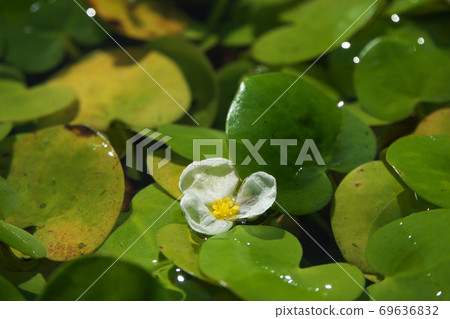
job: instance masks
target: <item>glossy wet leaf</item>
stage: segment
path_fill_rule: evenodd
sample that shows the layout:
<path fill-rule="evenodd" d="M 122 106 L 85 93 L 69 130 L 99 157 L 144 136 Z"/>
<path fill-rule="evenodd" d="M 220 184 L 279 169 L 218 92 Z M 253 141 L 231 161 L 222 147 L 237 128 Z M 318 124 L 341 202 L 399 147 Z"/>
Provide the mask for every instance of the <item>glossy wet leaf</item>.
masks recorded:
<path fill-rule="evenodd" d="M 5 1 L 0 4 L 0 12 L 5 13 L 2 17 L 5 25 L 5 50 L 4 57 L 5 61 L 27 72 L 34 73 L 47 71 L 60 64 L 67 52 L 72 55 L 79 54 L 74 42 L 84 45 L 98 45 L 107 37 L 104 33 L 74 2 L 66 1 L 43 1 L 25 0 L 23 1 Z"/>
<path fill-rule="evenodd" d="M 149 40 L 161 36 L 180 33 L 186 26 L 186 20 L 183 14 L 167 3 L 155 1 L 151 1 L 132 3 L 127 0 L 86 0 L 89 6 L 94 8 L 103 21 L 109 23 L 114 30 L 123 35 L 138 40 Z"/>
<path fill-rule="evenodd" d="M 215 121 L 213 127 L 220 129 L 225 129 L 226 119 L 231 103 L 238 89 L 241 82 L 242 78 L 254 68 L 254 63 L 250 61 L 246 60 L 240 60 L 233 62 L 226 65 L 222 68 L 218 70 L 217 76 L 219 85 L 219 102 L 218 113 Z"/>
<path fill-rule="evenodd" d="M 296 164 L 303 145 L 306 139 L 313 139 L 326 164 L 329 157 L 342 123 L 342 114 L 335 101 L 326 93 L 309 81 L 303 80 L 298 82 L 269 110 L 263 115 L 266 110 L 293 82 L 297 77 L 289 74 L 275 73 L 247 77 L 241 85 L 228 114 L 226 131 L 228 139 L 236 140 L 236 167 L 242 179 L 257 171 L 265 171 L 277 178 L 277 202 L 291 214 L 303 214 L 312 213 L 324 207 L 332 197 L 332 185 L 324 172 L 327 167 L 317 165 L 314 157 L 300 165 Z M 286 163 L 280 166 L 280 146 L 270 144 L 270 139 L 294 139 L 297 145 L 288 146 Z M 244 144 L 243 139 L 248 139 L 247 144 L 255 145 L 263 143 L 258 151 L 264 162 L 257 163 Z M 248 155 L 251 162 L 244 162 Z"/>
<path fill-rule="evenodd" d="M 62 85 L 53 85 L 43 84 L 28 88 L 20 82 L 13 80 L 0 80 L 0 121 L 17 122 L 24 122 L 39 119 L 69 108 L 76 103 L 76 96 L 74 90 Z"/>
<path fill-rule="evenodd" d="M 269 64 L 293 64 L 309 60 L 320 55 L 332 45 L 336 47 L 341 43 L 336 41 L 357 19 L 360 16 L 367 10 L 367 11 L 345 34 L 340 40 L 344 41 L 350 37 L 370 20 L 376 11 L 380 1 L 376 2 L 369 10 L 369 7 L 375 2 L 371 0 L 343 0 L 339 1 L 329 0 L 310 0 L 299 4 L 298 6 L 288 10 L 280 16 L 282 20 L 291 24 L 279 27 L 271 30 L 258 39 L 254 45 L 252 51 L 253 55 L 258 61 Z"/>
<path fill-rule="evenodd" d="M 362 293 L 361 288 L 336 264 L 329 264 L 300 269 L 298 266 L 302 257 L 302 247 L 296 238 L 291 234 L 279 228 L 267 226 L 238 226 L 229 231 L 212 237 L 205 242 L 200 251 L 200 267 L 205 274 L 223 283 L 239 296 L 246 300 L 354 300 Z M 340 264 L 360 286 L 364 286 L 364 280 L 361 272 L 355 267 L 345 264 Z"/>
<path fill-rule="evenodd" d="M 16 287 L 15 287 L 6 279 L 0 275 L 0 300 L 3 301 L 23 301 L 25 300 Z"/>
<path fill-rule="evenodd" d="M 113 49 L 106 51 L 95 51 L 84 59 L 59 73 L 51 82 L 63 84 L 72 88 L 77 94 L 80 104 L 80 110 L 73 123 L 88 124 L 97 129 L 106 130 L 113 120 L 118 120 L 125 123 L 134 130 L 139 131 L 145 128 L 153 128 L 159 125 L 172 122 L 182 117 L 185 113 L 153 80 L 120 49 Z M 182 73 L 172 60 L 162 54 L 155 52 L 146 53 L 142 50 L 127 48 L 127 50 L 158 83 L 177 100 L 183 108 L 188 109 L 190 104 L 190 91 Z"/>
<path fill-rule="evenodd" d="M 156 234 L 156 239 L 161 252 L 176 265 L 188 273 L 198 278 L 209 281 L 209 279 L 201 272 L 199 264 L 199 253 L 201 246 L 205 241 L 205 239 L 200 237 L 186 225 L 178 224 L 170 224 L 160 228 Z"/>
<path fill-rule="evenodd" d="M 118 257 L 133 244 L 133 245 L 121 259 L 138 265 L 146 269 L 153 270 L 158 264 L 160 251 L 155 236 L 156 232 L 165 225 L 173 223 L 181 224 L 185 223 L 185 219 L 180 209 L 178 202 L 171 197 L 160 190 L 153 184 L 145 188 L 135 195 L 132 201 L 130 215 L 126 221 L 116 229 L 112 233 L 101 247 L 97 250 L 96 254 L 103 256 Z M 137 242 L 136 240 L 142 235 L 142 236 Z"/>
<path fill-rule="evenodd" d="M 352 113 L 344 110 L 343 115 L 343 121 L 340 132 L 337 137 L 334 148 L 334 153 L 328 165 L 328 168 L 340 172 L 348 172 L 350 171 L 362 163 L 368 162 L 374 159 L 377 150 L 376 143 L 376 137 L 372 130 L 360 119 Z"/>
<path fill-rule="evenodd" d="M 367 260 L 372 267 L 385 277 L 381 282 L 368 287 L 369 293 L 377 300 L 450 300 L 449 291 L 450 287 L 448 279 L 450 275 L 449 247 L 450 237 L 447 226 L 450 222 L 450 209 L 440 209 L 418 213 L 393 222 L 378 230 L 371 238 L 367 246 Z"/>
<path fill-rule="evenodd" d="M 334 202 L 331 218 L 331 224 L 334 236 L 342 254 L 347 261 L 356 266 L 366 273 L 374 273 L 374 271 L 367 263 L 365 256 L 365 250 L 368 240 L 375 231 L 384 225 L 403 216 L 397 200 L 397 196 L 404 191 L 404 188 L 388 170 L 381 161 L 374 161 L 362 165 L 355 169 L 346 176 L 339 185 L 335 193 Z"/>
<path fill-rule="evenodd" d="M 91 285 L 115 260 L 114 258 L 95 256 L 90 256 L 77 259 L 65 264 L 60 268 L 50 277 L 47 285 L 39 300 L 54 301 L 73 301 L 77 300 L 104 301 L 122 301 L 165 300 L 167 297 L 167 291 L 147 272 L 143 269 L 135 265 L 125 262 L 122 260 L 118 261 L 87 291 L 86 291 Z"/>
<path fill-rule="evenodd" d="M 364 109 L 374 116 L 387 121 L 397 121 L 407 118 L 414 110 L 416 105 L 423 101 L 436 103 L 450 100 L 450 92 L 446 83 L 450 83 L 450 58 L 447 52 L 435 46 L 430 38 L 424 33 L 422 38 L 412 39 L 400 39 L 392 37 L 379 38 L 368 44 L 360 55 L 360 61 L 356 67 L 354 76 L 356 93 Z M 422 40 L 424 44 L 419 44 Z"/>
<path fill-rule="evenodd" d="M 8 216 L 15 213 L 19 208 L 21 203 L 19 197 L 17 193 L 14 189 L 4 178 L 0 176 L 0 220 L 4 219 Z"/>
<path fill-rule="evenodd" d="M 217 112 L 218 102 L 218 86 L 216 77 L 213 66 L 205 55 L 199 48 L 188 42 L 175 37 L 164 37 L 151 42 L 148 47 L 158 51 L 166 55 L 172 59 L 182 71 L 190 87 L 192 96 L 192 106 L 188 113 L 202 126 L 209 127 L 213 122 Z M 187 114 L 179 122 L 187 124 L 194 125 L 195 123 Z"/>
<path fill-rule="evenodd" d="M 450 107 L 446 108 L 440 109 L 432 113 L 427 116 L 419 123 L 414 132 L 414 135 L 445 135 L 450 136 Z"/>
<path fill-rule="evenodd" d="M 29 233 L 22 229 L 18 227 L 5 222 L 0 219 L 0 242 L 18 250 L 24 254 L 33 258 L 37 259 L 42 258 L 46 256 L 46 249 L 38 239 Z"/>
<path fill-rule="evenodd" d="M 387 161 L 396 171 L 402 180 L 414 191 L 419 195 L 430 202 L 441 207 L 450 207 L 450 136 L 408 136 L 397 140 L 388 149 L 386 157 Z"/>
<path fill-rule="evenodd" d="M 21 228 L 35 227 L 34 235 L 47 249 L 47 258 L 54 260 L 67 260 L 94 251 L 103 242 L 110 232 L 119 214 L 124 194 L 124 179 L 121 165 L 117 156 L 107 140 L 100 134 L 84 126 L 56 126 L 21 136 L 14 144 L 13 157 L 7 180 L 18 193 L 22 203 L 19 210 L 5 220 Z"/>
<path fill-rule="evenodd" d="M 226 142 L 226 136 L 224 131 L 199 127 L 174 124 L 169 124 L 158 127 L 158 131 L 165 136 L 172 137 L 167 143 L 176 153 L 189 160 L 202 160 L 208 157 L 217 157 L 228 158 L 228 150 Z M 198 145 L 198 153 L 194 153 L 194 145 Z M 218 151 L 218 155 L 214 156 Z"/>
<path fill-rule="evenodd" d="M 152 176 L 156 183 L 172 196 L 173 198 L 177 199 L 182 195 L 179 189 L 179 179 L 182 172 L 191 162 L 175 153 L 176 152 L 171 152 L 171 157 L 170 161 L 166 163 L 162 162 L 165 158 L 165 150 L 157 150 L 147 156 L 147 167 L 153 167 L 153 172 Z M 164 165 L 160 167 L 159 165 Z"/>

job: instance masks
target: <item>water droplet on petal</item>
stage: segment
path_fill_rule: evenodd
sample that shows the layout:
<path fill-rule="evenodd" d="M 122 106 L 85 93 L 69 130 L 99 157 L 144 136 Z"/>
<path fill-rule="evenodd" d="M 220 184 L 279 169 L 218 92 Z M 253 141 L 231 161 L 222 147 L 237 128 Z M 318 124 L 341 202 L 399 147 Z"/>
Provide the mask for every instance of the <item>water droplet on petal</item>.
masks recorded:
<path fill-rule="evenodd" d="M 359 57 L 354 56 L 356 57 L 353 58 L 353 62 L 356 64 L 360 62 L 360 61 Z"/>

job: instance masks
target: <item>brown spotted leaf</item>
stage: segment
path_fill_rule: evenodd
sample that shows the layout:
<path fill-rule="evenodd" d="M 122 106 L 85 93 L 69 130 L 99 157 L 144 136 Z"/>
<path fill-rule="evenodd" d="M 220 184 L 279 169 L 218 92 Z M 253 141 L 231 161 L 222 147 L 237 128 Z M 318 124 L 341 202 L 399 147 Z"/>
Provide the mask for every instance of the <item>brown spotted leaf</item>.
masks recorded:
<path fill-rule="evenodd" d="M 6 219 L 7 222 L 22 228 L 32 227 L 35 231 L 34 236 L 43 243 L 47 251 L 47 258 L 59 261 L 67 260 L 94 251 L 104 241 L 111 231 L 118 217 L 124 196 L 124 180 L 122 168 L 115 152 L 107 140 L 100 134 L 84 126 L 56 126 L 24 135 L 14 143 L 13 156 L 7 181 L 17 191 L 22 203 L 20 209 Z"/>

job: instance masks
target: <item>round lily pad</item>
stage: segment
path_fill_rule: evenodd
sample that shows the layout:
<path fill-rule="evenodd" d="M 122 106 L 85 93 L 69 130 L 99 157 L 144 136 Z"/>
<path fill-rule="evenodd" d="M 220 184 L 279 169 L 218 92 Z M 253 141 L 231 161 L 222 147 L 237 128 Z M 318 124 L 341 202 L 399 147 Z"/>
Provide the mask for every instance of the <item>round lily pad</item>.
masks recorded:
<path fill-rule="evenodd" d="M 375 231 L 384 225 L 403 216 L 397 201 L 397 196 L 404 191 L 403 187 L 389 171 L 381 161 L 373 161 L 360 166 L 348 174 L 339 185 L 335 193 L 334 202 L 331 218 L 331 224 L 334 236 L 339 247 L 345 259 L 350 263 L 356 266 L 366 273 L 373 273 L 375 272 L 368 264 L 365 257 L 365 250 L 368 240 Z"/>
<path fill-rule="evenodd" d="M 103 242 L 110 232 L 119 214 L 124 196 L 124 180 L 122 168 L 117 156 L 107 140 L 100 134 L 84 126 L 56 126 L 21 136 L 14 144 L 12 162 L 7 180 L 17 192 L 22 202 L 20 209 L 5 220 L 21 228 L 34 227 L 34 236 L 47 248 L 47 258 L 54 260 L 67 260 L 94 251 Z"/>
<path fill-rule="evenodd" d="M 450 58 L 446 51 L 435 46 L 431 38 L 425 33 L 414 39 L 409 38 L 401 39 L 394 37 L 385 37 L 379 38 L 369 43 L 360 54 L 360 61 L 356 67 L 354 75 L 356 93 L 364 109 L 374 116 L 387 121 L 398 121 L 406 118 L 411 115 L 418 103 L 423 101 L 436 103 L 448 101 L 450 97 L 450 91 L 447 84 L 450 80 Z"/>
<path fill-rule="evenodd" d="M 371 0 L 309 0 L 301 3 L 296 7 L 290 9 L 280 16 L 282 20 L 292 24 L 273 29 L 258 39 L 252 49 L 253 56 L 259 61 L 268 64 L 293 64 L 306 61 L 320 55 L 332 45 L 335 47 L 339 46 L 341 42 L 335 42 L 340 37 L 343 42 L 353 35 L 371 19 L 377 10 L 379 3 L 375 3 Z M 349 29 L 348 29 L 355 21 L 357 22 Z M 362 17 L 357 21 L 358 17 Z M 341 36 L 345 32 L 344 37 Z"/>
<path fill-rule="evenodd" d="M 330 94 L 312 81 L 301 79 L 270 108 L 271 104 L 298 78 L 290 74 L 278 73 L 270 73 L 248 77 L 244 80 L 231 106 L 228 114 L 226 131 L 229 145 L 229 153 L 235 147 L 236 167 L 242 179 L 257 171 L 265 171 L 277 178 L 277 202 L 281 209 L 293 214 L 306 214 L 315 212 L 324 207 L 332 197 L 332 185 L 325 172 L 328 168 L 340 171 L 348 171 L 366 161 L 372 160 L 375 153 L 375 140 L 373 134 L 365 124 L 348 112 L 344 114 Z M 249 150 L 256 148 L 260 156 L 258 163 Z M 282 158 L 280 143 L 286 142 L 294 145 L 284 145 L 286 156 Z M 297 161 L 305 151 L 311 158 L 307 161 Z M 319 152 L 312 153 L 312 141 Z M 236 146 L 229 143 L 235 141 Z"/>
<path fill-rule="evenodd" d="M 449 292 L 450 286 L 448 279 L 450 274 L 450 263 L 449 259 L 450 251 L 450 237 L 447 226 L 450 222 L 450 210 L 446 209 L 433 210 L 421 212 L 392 222 L 379 230 L 371 237 L 367 246 L 366 253 L 369 264 L 385 278 L 380 282 L 368 287 L 369 293 L 377 300 L 436 300 L 450 300 Z"/>
<path fill-rule="evenodd" d="M 239 296 L 246 300 L 355 300 L 362 292 L 361 288 L 364 284 L 364 279 L 361 272 L 355 267 L 342 263 L 343 270 L 336 264 L 329 264 L 306 268 L 298 268 L 302 255 L 302 247 L 295 237 L 282 229 L 268 226 L 238 226 L 229 231 L 209 238 L 203 245 L 200 251 L 200 267 L 203 272 L 228 287 Z"/>
<path fill-rule="evenodd" d="M 94 256 L 90 256 L 71 261 L 60 268 L 49 278 L 48 284 L 43 292 L 39 297 L 39 300 L 54 301 L 73 301 L 77 300 L 86 301 L 133 301 L 156 300 L 167 300 L 168 297 L 167 292 L 150 274 L 143 269 L 135 265 L 121 261 L 117 261 L 113 258 Z M 108 268 L 113 262 L 115 267 Z M 96 283 L 95 281 L 104 273 L 104 274 Z M 94 282 L 94 286 L 90 287 Z"/>
<path fill-rule="evenodd" d="M 114 49 L 106 51 L 96 51 L 81 61 L 65 69 L 52 79 L 51 83 L 63 84 L 74 89 L 79 99 L 80 109 L 73 123 L 80 124 L 88 124 L 97 129 L 106 130 L 114 119 L 122 121 L 133 129 L 139 131 L 175 121 L 183 116 L 190 105 L 191 96 L 189 88 L 181 71 L 169 58 L 157 52 L 146 53 L 142 50 L 127 48 L 128 51 L 154 79 L 154 81 L 120 49 Z M 164 90 L 168 92 L 180 105 L 173 101 Z M 156 80 L 162 87 L 157 85 Z"/>
<path fill-rule="evenodd" d="M 387 152 L 386 158 L 388 162 L 395 170 L 403 181 L 413 190 L 419 195 L 428 201 L 441 207 L 450 208 L 450 136 L 408 136 L 395 141 L 389 148 Z"/>
<path fill-rule="evenodd" d="M 184 224 L 186 221 L 182 213 L 177 201 L 157 188 L 154 183 L 140 191 L 133 199 L 131 205 L 131 211 L 126 214 L 131 214 L 125 222 L 112 232 L 104 244 L 100 247 L 96 253 L 97 255 L 106 256 L 117 258 L 123 254 L 126 249 L 133 245 L 121 259 L 138 265 L 148 270 L 153 270 L 158 266 L 160 250 L 155 237 L 156 232 L 162 227 L 170 223 Z"/>
<path fill-rule="evenodd" d="M 39 119 L 69 108 L 76 103 L 76 96 L 74 91 L 68 87 L 61 85 L 56 85 L 42 84 L 28 89 L 23 83 L 13 80 L 0 80 L 0 121 L 15 122 L 24 122 Z"/>
<path fill-rule="evenodd" d="M 97 25 L 90 20 L 85 11 L 80 9 L 76 3 L 67 1 L 45 1 L 23 0 L 21 1 L 1 1 L 0 6 L 0 18 L 5 26 L 5 32 L 3 32 L 5 39 L 4 61 L 30 73 L 37 73 L 47 71 L 57 66 L 63 59 L 66 53 L 76 57 L 79 53 L 75 43 L 91 46 L 100 44 L 108 37 Z"/>

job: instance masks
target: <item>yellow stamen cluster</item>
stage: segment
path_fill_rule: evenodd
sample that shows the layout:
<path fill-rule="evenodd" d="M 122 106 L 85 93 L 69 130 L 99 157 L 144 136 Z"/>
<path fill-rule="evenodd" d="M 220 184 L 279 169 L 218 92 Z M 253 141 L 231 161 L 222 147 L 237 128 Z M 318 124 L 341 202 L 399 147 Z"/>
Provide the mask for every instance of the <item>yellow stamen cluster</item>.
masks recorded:
<path fill-rule="evenodd" d="M 225 197 L 222 201 L 222 199 L 218 199 L 216 200 L 216 204 L 212 205 L 212 209 L 211 213 L 215 218 L 223 220 L 231 220 L 236 218 L 238 214 L 239 208 L 239 206 L 234 203 L 233 202 L 229 197 Z"/>

